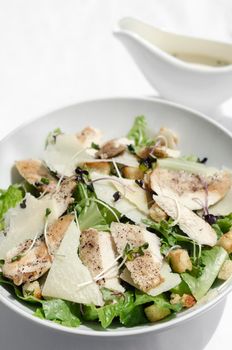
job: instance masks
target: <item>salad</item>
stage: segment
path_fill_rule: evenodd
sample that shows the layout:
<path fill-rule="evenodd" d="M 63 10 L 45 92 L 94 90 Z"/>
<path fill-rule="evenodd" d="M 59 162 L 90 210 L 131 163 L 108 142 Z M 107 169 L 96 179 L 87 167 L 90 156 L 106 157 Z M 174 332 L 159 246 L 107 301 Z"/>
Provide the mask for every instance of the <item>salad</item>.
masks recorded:
<path fill-rule="evenodd" d="M 65 326 L 76 327 L 82 324 L 98 323 L 102 328 L 108 328 L 111 324 L 129 327 L 172 318 L 178 313 L 209 300 L 232 277 L 232 177 L 229 170 L 207 166 L 207 158 L 199 159 L 197 155 L 186 155 L 178 149 L 178 137 L 175 132 L 165 127 L 149 135 L 145 116 L 137 116 L 128 135 L 103 142 L 101 131 L 90 126 L 77 133 L 69 134 L 57 129 L 49 133 L 41 159 L 16 160 L 15 166 L 21 178 L 19 183 L 10 185 L 8 189 L 0 191 L 0 283 L 11 290 L 15 297 L 30 305 L 36 317 L 56 322 Z"/>

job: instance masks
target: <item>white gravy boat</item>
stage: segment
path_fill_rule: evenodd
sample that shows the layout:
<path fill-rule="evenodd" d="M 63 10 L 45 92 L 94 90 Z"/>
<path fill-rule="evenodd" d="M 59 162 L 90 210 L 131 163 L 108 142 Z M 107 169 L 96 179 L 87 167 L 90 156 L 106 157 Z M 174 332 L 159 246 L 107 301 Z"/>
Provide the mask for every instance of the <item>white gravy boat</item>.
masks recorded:
<path fill-rule="evenodd" d="M 138 66 L 152 86 L 165 98 L 198 108 L 207 109 L 215 107 L 232 96 L 232 44 L 197 38 L 171 33 L 157 28 L 133 18 L 123 18 L 118 22 L 118 26 L 114 33 L 122 42 L 126 47 Z"/>

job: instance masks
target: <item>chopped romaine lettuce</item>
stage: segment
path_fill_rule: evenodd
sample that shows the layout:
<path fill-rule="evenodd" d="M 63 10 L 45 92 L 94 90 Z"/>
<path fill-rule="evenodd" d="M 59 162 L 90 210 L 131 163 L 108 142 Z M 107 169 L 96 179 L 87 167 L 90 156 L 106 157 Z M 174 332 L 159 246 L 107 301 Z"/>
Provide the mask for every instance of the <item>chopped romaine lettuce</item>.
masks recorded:
<path fill-rule="evenodd" d="M 232 227 L 232 213 L 229 214 L 229 215 L 222 217 L 218 218 L 215 224 L 212 225 L 212 226 L 215 230 L 218 236 L 221 237 L 223 234 L 229 232 Z"/>
<path fill-rule="evenodd" d="M 161 246 L 161 252 L 162 254 L 166 254 L 170 248 L 171 248 L 176 245 L 181 244 L 185 246 L 187 244 L 192 250 L 194 243 L 194 242 L 181 231 L 178 227 L 179 226 L 172 226 L 173 221 L 174 220 L 170 219 L 167 221 L 164 220 L 158 223 L 151 220 L 145 219 L 147 220 L 143 220 L 143 223 L 147 225 L 149 230 L 156 233 L 160 238 Z"/>
<path fill-rule="evenodd" d="M 52 299 L 50 300 L 46 300 L 42 302 L 42 306 L 35 311 L 35 315 L 41 318 L 42 318 L 53 321 L 62 325 L 70 327 L 76 327 L 80 325 L 81 324 L 80 317 L 80 305 L 75 303 L 73 303 L 59 299 Z"/>
<path fill-rule="evenodd" d="M 38 303 L 42 303 L 40 302 L 42 301 L 30 295 L 24 296 L 20 287 L 17 287 L 13 282 L 9 280 L 4 277 L 3 276 L 1 272 L 0 275 L 0 285 L 4 285 L 9 287 L 9 288 L 13 289 L 14 292 L 17 298 L 26 302 L 34 304 Z"/>
<path fill-rule="evenodd" d="M 177 312 L 181 310 L 182 306 L 179 304 L 172 305 L 165 296 L 164 294 L 157 296 L 151 296 L 142 292 L 135 290 L 135 292 L 131 291 L 127 291 L 122 295 L 114 295 L 111 298 L 105 290 L 103 295 L 107 295 L 107 300 L 111 302 L 103 306 L 98 308 L 93 305 L 83 306 L 83 319 L 90 321 L 99 319 L 100 322 L 103 328 L 109 327 L 115 318 L 119 318 L 120 323 L 125 326 L 129 327 L 148 322 L 148 321 L 144 313 L 144 307 L 153 303 L 160 307 L 166 308 L 172 311 Z"/>
<path fill-rule="evenodd" d="M 100 231 L 107 231 L 109 230 L 109 226 L 106 222 L 99 209 L 97 204 L 93 201 L 89 203 L 91 204 L 85 206 L 81 212 L 78 218 L 79 226 L 80 224 L 80 229 L 83 230 L 90 228 L 94 228 Z"/>
<path fill-rule="evenodd" d="M 75 200 L 75 209 L 78 215 L 78 220 L 81 230 L 87 229 L 91 227 L 103 231 L 109 231 L 109 227 L 111 222 L 115 220 L 115 216 L 113 215 L 112 210 L 116 215 L 118 214 L 115 209 L 111 208 L 110 207 L 111 211 L 97 200 L 94 192 L 89 189 L 88 186 L 80 182 L 77 186 L 74 196 Z"/>
<path fill-rule="evenodd" d="M 57 128 L 55 129 L 49 133 L 46 139 L 45 144 L 45 148 L 50 144 L 55 144 L 56 142 L 56 140 L 57 136 L 58 136 L 62 134 L 62 132 L 60 128 Z"/>
<path fill-rule="evenodd" d="M 3 229 L 4 227 L 4 215 L 8 210 L 9 209 L 16 206 L 22 199 L 23 197 L 23 190 L 17 185 L 10 185 L 7 190 L 0 190 L 0 229 Z"/>
<path fill-rule="evenodd" d="M 189 273 L 182 273 L 182 277 L 188 286 L 196 300 L 200 300 L 208 291 L 217 277 L 218 274 L 224 262 L 228 257 L 227 253 L 222 247 L 216 246 L 209 250 L 204 250 L 202 253 L 201 260 L 204 267 L 201 275 L 197 278 L 193 276 Z"/>
<path fill-rule="evenodd" d="M 140 147 L 149 145 L 151 142 L 151 141 L 146 134 L 146 130 L 147 126 L 146 120 L 144 116 L 137 116 L 131 129 L 127 135 L 128 138 L 134 141 L 134 146 L 136 147 Z"/>
<path fill-rule="evenodd" d="M 186 282 L 185 283 L 183 279 L 180 284 L 175 287 L 171 289 L 171 292 L 175 294 L 179 294 L 181 296 L 184 294 L 191 294 L 191 292 Z"/>

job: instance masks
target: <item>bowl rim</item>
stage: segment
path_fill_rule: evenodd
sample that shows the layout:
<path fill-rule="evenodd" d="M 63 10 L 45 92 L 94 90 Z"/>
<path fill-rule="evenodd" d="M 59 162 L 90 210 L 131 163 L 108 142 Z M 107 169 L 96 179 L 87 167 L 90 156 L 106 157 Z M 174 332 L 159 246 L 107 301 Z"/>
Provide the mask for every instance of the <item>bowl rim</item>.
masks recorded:
<path fill-rule="evenodd" d="M 0 286 L 0 301 L 14 311 L 23 317 L 45 327 L 51 328 L 57 331 L 61 331 L 65 333 L 98 337 L 118 337 L 136 335 L 154 332 L 159 332 L 167 330 L 176 326 L 176 325 L 194 318 L 206 312 L 215 306 L 232 291 L 232 283 L 227 283 L 227 281 L 212 299 L 194 309 L 190 309 L 179 314 L 173 319 L 155 324 L 148 324 L 144 326 L 134 327 L 129 328 L 121 327 L 115 330 L 106 329 L 101 331 L 92 329 L 87 329 L 73 328 L 60 325 L 48 320 L 44 320 L 37 317 L 22 309 L 18 306 L 14 304 L 5 296 L 1 292 L 2 286 Z M 139 96 L 111 96 L 109 97 L 94 98 L 88 99 L 84 99 L 72 104 L 68 104 L 56 109 L 52 109 L 41 115 L 30 119 L 15 128 L 0 140 L 0 146 L 17 132 L 21 130 L 28 125 L 32 124 L 38 120 L 48 117 L 51 114 L 81 104 L 112 102 L 118 101 L 118 102 L 127 100 L 130 101 L 153 102 L 156 104 L 166 105 L 172 108 L 179 109 L 195 115 L 196 117 L 204 120 L 218 128 L 232 140 L 232 133 L 227 129 L 216 121 L 207 116 L 203 113 L 194 109 L 181 104 L 155 97 Z"/>

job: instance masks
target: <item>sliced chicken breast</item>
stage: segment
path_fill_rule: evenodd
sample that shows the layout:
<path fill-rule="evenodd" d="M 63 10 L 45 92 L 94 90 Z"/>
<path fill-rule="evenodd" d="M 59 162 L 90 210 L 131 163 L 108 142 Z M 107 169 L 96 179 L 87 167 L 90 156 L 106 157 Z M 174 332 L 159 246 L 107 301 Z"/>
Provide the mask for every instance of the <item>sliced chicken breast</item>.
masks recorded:
<path fill-rule="evenodd" d="M 127 147 L 125 143 L 125 142 L 119 140 L 121 139 L 114 139 L 105 143 L 96 154 L 96 157 L 99 158 L 106 159 L 114 157 L 119 155 L 125 151 Z"/>
<path fill-rule="evenodd" d="M 200 244 L 205 245 L 214 246 L 217 241 L 217 237 L 216 233 L 212 227 L 204 220 L 188 208 L 183 205 L 179 202 L 169 197 L 160 195 L 161 196 L 154 195 L 153 198 L 158 205 L 172 218 L 177 220 L 177 224 L 184 233 L 193 240 Z"/>
<path fill-rule="evenodd" d="M 55 254 L 59 247 L 68 228 L 72 221 L 73 221 L 74 217 L 74 216 L 69 214 L 61 217 L 51 225 L 50 226 L 46 234 L 46 244 L 49 251 L 49 254 L 53 256 Z"/>
<path fill-rule="evenodd" d="M 107 232 L 98 231 L 92 228 L 81 232 L 80 241 L 79 254 L 80 258 L 85 266 L 87 266 L 93 277 L 95 277 L 104 271 L 109 271 L 103 274 L 104 278 L 97 281 L 98 285 L 103 286 L 106 288 L 114 290 L 121 292 L 124 292 L 124 288 L 120 285 L 118 277 L 119 273 L 118 266 L 117 262 L 115 262 L 116 254 L 116 249 L 111 235 Z"/>
<path fill-rule="evenodd" d="M 33 245 L 33 240 L 27 240 L 9 251 L 6 256 L 5 262 L 2 269 L 3 275 L 12 280 L 17 285 L 27 282 L 35 281 L 48 271 L 50 269 L 53 258 L 70 224 L 73 220 L 73 215 L 67 215 L 60 218 L 49 227 L 45 240 L 42 238 L 37 239 Z"/>
<path fill-rule="evenodd" d="M 73 177 L 69 177 L 71 178 L 68 178 L 63 181 L 62 182 L 59 188 L 54 193 L 52 196 L 53 200 L 55 200 L 57 204 L 58 216 L 60 216 L 66 211 L 68 207 L 73 201 L 72 194 L 77 184 L 74 178 Z"/>
<path fill-rule="evenodd" d="M 21 285 L 22 283 L 34 281 L 36 280 L 49 270 L 51 266 L 52 260 L 51 256 L 48 254 L 48 250 L 45 242 L 40 239 L 37 239 L 32 249 L 29 249 L 33 241 L 32 240 L 28 240 L 16 248 L 12 249 L 7 255 L 5 262 L 2 268 L 3 275 L 13 281 L 15 285 Z M 20 254 L 23 256 L 20 259 Z M 18 258 L 20 260 L 13 260 Z M 27 250 L 29 250 L 27 254 Z"/>
<path fill-rule="evenodd" d="M 160 272 L 162 264 L 162 257 L 160 253 L 160 243 L 158 238 L 156 235 L 149 232 L 144 228 L 135 225 L 116 223 L 112 223 L 110 229 L 119 254 L 124 255 L 124 251 L 127 244 L 129 244 L 131 248 L 142 246 L 144 243 L 148 243 L 149 245 L 148 249 L 144 250 L 144 255 L 135 256 L 133 260 L 125 262 L 125 265 L 130 272 L 132 280 L 137 284 L 142 291 L 147 292 L 157 286 L 163 281 Z"/>
<path fill-rule="evenodd" d="M 158 295 L 171 289 L 177 286 L 181 281 L 180 275 L 177 273 L 173 273 L 170 267 L 167 263 L 168 262 L 164 262 L 161 268 L 161 273 L 160 271 L 163 280 L 161 284 L 160 284 L 156 287 L 150 290 L 149 290 L 147 294 L 154 296 Z M 128 283 L 138 289 L 140 289 L 139 286 L 134 283 L 131 277 L 131 275 L 128 269 L 126 267 L 120 275 L 120 278 Z"/>
<path fill-rule="evenodd" d="M 23 178 L 29 183 L 36 187 L 42 192 L 47 191 L 45 192 L 49 192 L 53 191 L 57 183 L 57 181 L 55 177 L 53 177 L 47 167 L 45 167 L 43 163 L 39 160 L 29 159 L 28 160 L 24 160 L 16 161 L 15 165 L 18 171 Z"/>
<path fill-rule="evenodd" d="M 202 209 L 205 205 L 207 200 L 208 206 L 211 206 L 223 198 L 229 190 L 232 182 L 230 173 L 222 171 L 206 178 L 200 177 L 199 175 L 188 173 L 184 171 L 176 171 L 157 167 L 152 173 L 150 177 L 151 185 L 152 190 L 159 195 L 163 195 L 177 199 L 185 206 L 192 210 Z"/>

